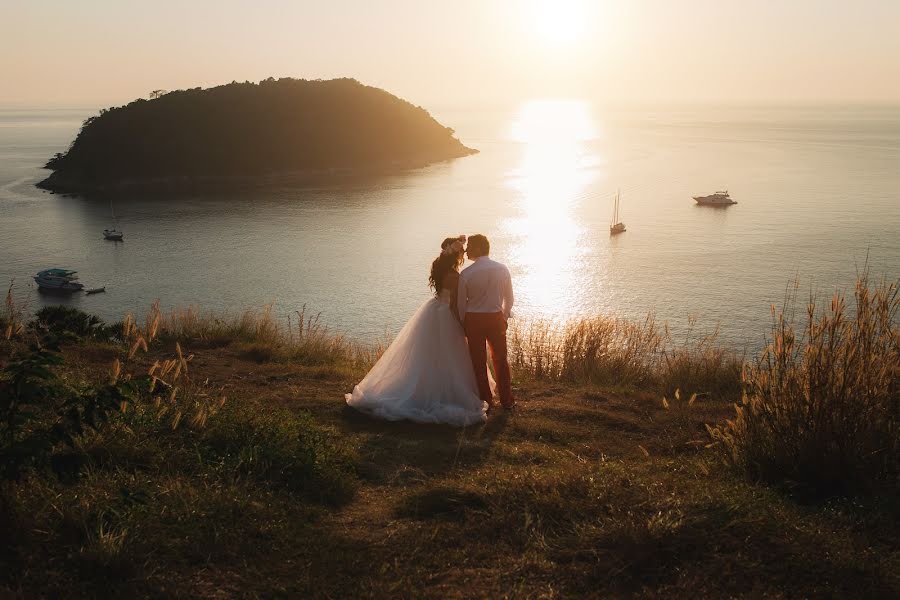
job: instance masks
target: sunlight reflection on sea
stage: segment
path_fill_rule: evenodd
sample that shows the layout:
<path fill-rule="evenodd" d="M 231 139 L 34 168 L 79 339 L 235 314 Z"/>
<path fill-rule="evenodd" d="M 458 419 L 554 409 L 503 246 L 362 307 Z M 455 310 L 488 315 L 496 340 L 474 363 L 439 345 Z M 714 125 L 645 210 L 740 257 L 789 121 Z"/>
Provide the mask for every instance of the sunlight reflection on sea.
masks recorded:
<path fill-rule="evenodd" d="M 587 253 L 585 226 L 576 219 L 576 212 L 584 198 L 588 185 L 597 178 L 603 163 L 601 156 L 590 151 L 585 142 L 596 139 L 597 134 L 587 102 L 568 100 L 536 100 L 523 104 L 510 128 L 510 138 L 521 145 L 521 162 L 507 174 L 507 184 L 516 191 L 517 214 L 500 224 L 514 242 L 509 252 L 511 266 L 522 273 L 517 282 L 517 295 L 536 314 L 573 317 L 586 309 L 584 273 L 581 257 Z"/>
<path fill-rule="evenodd" d="M 277 186 L 199 195 L 117 194 L 113 199 L 126 242 L 105 242 L 100 233 L 110 222 L 109 198 L 73 198 L 43 193 L 32 185 L 47 174 L 40 166 L 67 146 L 90 111 L 0 111 L 0 282 L 16 281 L 16 294 L 33 308 L 60 301 L 38 295 L 29 277 L 40 269 L 55 266 L 76 269 L 87 287 L 106 285 L 106 294 L 73 297 L 68 304 L 115 322 L 130 310 L 140 314 L 157 297 L 164 308 L 191 306 L 233 314 L 275 301 L 274 313 L 284 318 L 305 305 L 331 327 L 364 341 L 395 333 L 429 295 L 426 273 L 444 237 L 482 232 L 491 238 L 493 257 L 509 265 L 513 274 L 519 318 L 605 316 L 641 319 L 652 311 L 683 338 L 693 315 L 702 331 L 721 325 L 722 342 L 735 347 L 758 346 L 770 322 L 769 306 L 782 300 L 787 282 L 799 275 L 803 287 L 826 295 L 850 285 L 866 257 L 873 274 L 900 277 L 900 107 L 608 110 L 580 100 L 533 100 L 510 110 L 438 109 L 432 113 L 481 153 L 398 176 L 305 188 Z M 690 196 L 709 193 L 726 185 L 739 204 L 725 210 L 696 207 Z M 609 225 L 616 189 L 621 190 L 625 234 L 610 238 Z"/>

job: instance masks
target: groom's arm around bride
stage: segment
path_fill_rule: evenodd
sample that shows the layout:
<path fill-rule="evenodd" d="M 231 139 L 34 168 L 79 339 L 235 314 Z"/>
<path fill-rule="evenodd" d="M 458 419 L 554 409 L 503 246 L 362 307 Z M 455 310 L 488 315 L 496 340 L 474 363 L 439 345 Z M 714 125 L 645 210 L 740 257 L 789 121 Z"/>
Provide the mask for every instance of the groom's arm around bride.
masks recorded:
<path fill-rule="evenodd" d="M 490 244 L 485 236 L 479 234 L 469 237 L 466 251 L 468 258 L 474 262 L 460 273 L 457 304 L 460 319 L 464 326 L 480 396 L 486 402 L 493 404 L 488 380 L 486 344 L 490 346 L 492 360 L 497 381 L 501 404 L 511 409 L 515 404 L 512 394 L 510 372 L 507 355 L 506 331 L 514 301 L 510 272 L 506 266 L 489 258 Z"/>

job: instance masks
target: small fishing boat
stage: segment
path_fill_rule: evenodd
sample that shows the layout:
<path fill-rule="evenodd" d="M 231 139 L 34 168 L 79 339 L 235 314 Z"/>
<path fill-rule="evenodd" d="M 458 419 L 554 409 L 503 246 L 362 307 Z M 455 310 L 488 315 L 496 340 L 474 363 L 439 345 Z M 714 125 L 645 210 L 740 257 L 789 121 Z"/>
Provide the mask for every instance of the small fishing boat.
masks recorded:
<path fill-rule="evenodd" d="M 105 291 L 105 285 L 104 287 L 94 288 L 89 289 L 85 290 L 85 293 L 89 295 L 94 294 L 100 293 L 104 293 Z"/>
<path fill-rule="evenodd" d="M 84 285 L 77 281 L 78 278 L 75 271 L 57 268 L 51 268 L 39 272 L 33 278 L 40 289 L 67 292 L 77 292 L 83 289 Z"/>
<path fill-rule="evenodd" d="M 123 241 L 124 234 L 118 227 L 118 221 L 114 213 L 113 205 L 111 199 L 110 204 L 111 213 L 113 220 L 113 227 L 110 229 L 104 229 L 103 235 L 106 240 L 117 241 Z"/>
<path fill-rule="evenodd" d="M 709 206 L 727 206 L 738 203 L 730 197 L 729 193 L 726 189 L 725 191 L 718 191 L 711 195 L 693 197 L 698 205 Z"/>
<path fill-rule="evenodd" d="M 614 235 L 622 233 L 626 231 L 626 227 L 620 220 L 619 210 L 620 200 L 620 192 L 617 190 L 615 198 L 613 217 L 610 226 L 610 235 Z"/>

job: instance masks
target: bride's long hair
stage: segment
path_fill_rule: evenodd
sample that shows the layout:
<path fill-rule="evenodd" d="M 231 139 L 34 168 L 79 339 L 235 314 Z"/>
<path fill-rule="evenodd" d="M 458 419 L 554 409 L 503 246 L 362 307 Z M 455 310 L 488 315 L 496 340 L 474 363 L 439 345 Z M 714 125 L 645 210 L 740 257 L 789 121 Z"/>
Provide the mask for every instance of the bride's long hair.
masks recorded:
<path fill-rule="evenodd" d="M 441 245 L 441 254 L 432 262 L 429 280 L 430 287 L 434 289 L 435 294 L 439 294 L 443 286 L 444 281 L 447 275 L 452 271 L 457 271 L 464 261 L 464 252 L 463 245 L 465 238 L 461 236 L 457 238 L 446 238 Z"/>

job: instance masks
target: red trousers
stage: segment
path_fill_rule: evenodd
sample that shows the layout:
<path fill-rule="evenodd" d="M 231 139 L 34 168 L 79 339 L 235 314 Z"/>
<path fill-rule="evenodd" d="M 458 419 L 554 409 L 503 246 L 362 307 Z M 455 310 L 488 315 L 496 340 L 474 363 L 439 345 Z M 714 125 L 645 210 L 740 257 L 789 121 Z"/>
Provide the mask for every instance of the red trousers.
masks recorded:
<path fill-rule="evenodd" d="M 501 405 L 510 406 L 514 404 L 511 388 L 511 379 L 507 353 L 507 343 L 506 336 L 507 324 L 503 313 L 466 313 L 464 326 L 479 393 L 482 400 L 492 404 L 492 395 L 489 385 L 486 360 L 486 342 L 490 347 L 492 360 L 497 381 Z"/>

